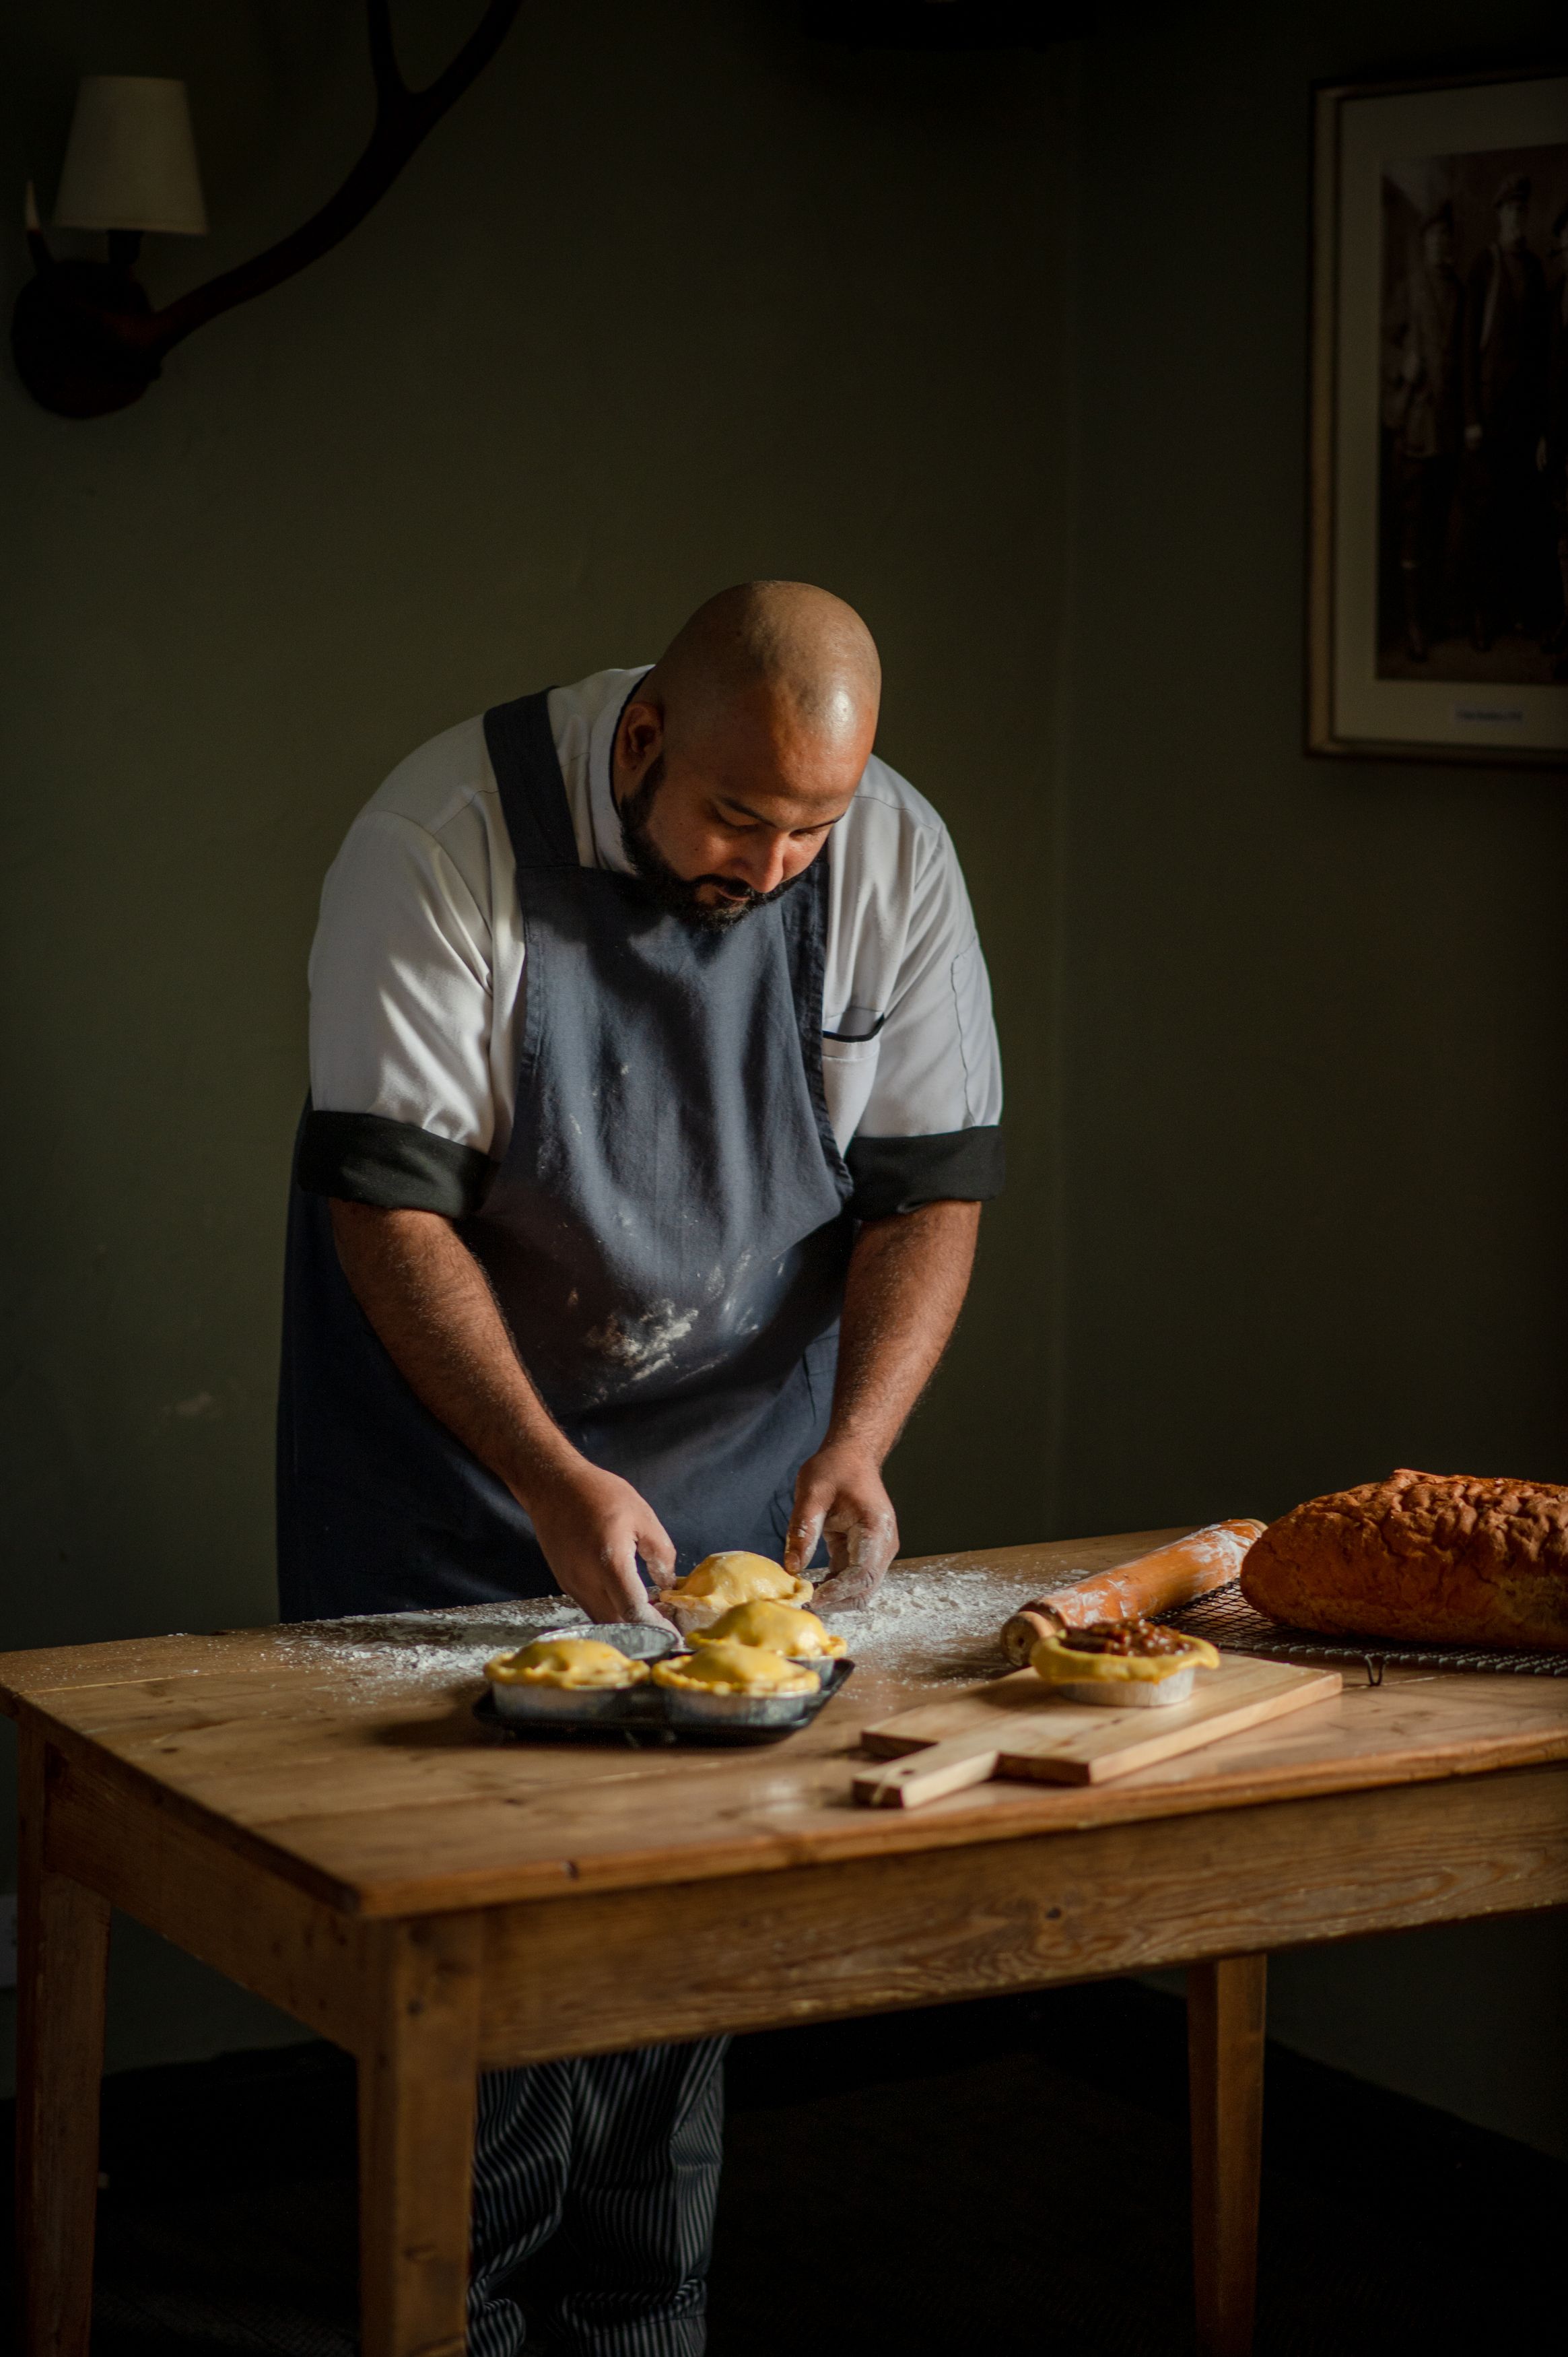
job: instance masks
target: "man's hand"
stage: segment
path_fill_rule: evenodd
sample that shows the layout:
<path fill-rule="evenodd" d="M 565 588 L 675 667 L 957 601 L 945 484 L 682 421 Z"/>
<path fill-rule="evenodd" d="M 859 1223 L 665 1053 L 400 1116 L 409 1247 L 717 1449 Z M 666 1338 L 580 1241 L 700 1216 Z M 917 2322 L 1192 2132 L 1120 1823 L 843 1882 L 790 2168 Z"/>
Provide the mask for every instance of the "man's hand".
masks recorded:
<path fill-rule="evenodd" d="M 508 1487 L 531 1517 L 545 1559 L 562 1588 L 596 1620 L 659 1620 L 637 1572 L 639 1553 L 660 1586 L 674 1579 L 675 1550 L 656 1515 L 628 1482 L 591 1464 L 562 1434 L 520 1362 L 481 1267 L 446 1219 L 435 1213 L 332 1201 L 333 1232 L 348 1282 L 382 1344 L 421 1402 Z"/>
<path fill-rule="evenodd" d="M 853 1248 L 846 1282 L 833 1403 L 826 1440 L 798 1475 L 785 1566 L 802 1577 L 822 1535 L 827 1536 L 831 1574 L 819 1589 L 816 1603 L 826 1611 L 855 1609 L 870 1601 L 897 1549 L 898 1526 L 879 1470 L 947 1346 L 964 1297 L 973 1259 L 981 1207 L 978 1201 L 946 1200 L 862 1224 Z"/>
<path fill-rule="evenodd" d="M 826 1611 L 854 1609 L 870 1601 L 897 1550 L 898 1534 L 896 1516 L 875 1459 L 851 1447 L 828 1445 L 802 1467 L 798 1478 L 785 1556 L 785 1569 L 802 1577 L 824 1533 L 828 1544 L 829 1576 L 817 1589 L 816 1605 Z"/>
<path fill-rule="evenodd" d="M 666 1587 L 675 1579 L 675 1549 L 655 1513 L 630 1483 L 582 1459 L 531 1485 L 525 1503 L 545 1557 L 563 1591 L 579 1604 L 594 1622 L 633 1620 L 668 1626 L 650 1600 L 637 1569 L 639 1554 L 657 1587 Z"/>

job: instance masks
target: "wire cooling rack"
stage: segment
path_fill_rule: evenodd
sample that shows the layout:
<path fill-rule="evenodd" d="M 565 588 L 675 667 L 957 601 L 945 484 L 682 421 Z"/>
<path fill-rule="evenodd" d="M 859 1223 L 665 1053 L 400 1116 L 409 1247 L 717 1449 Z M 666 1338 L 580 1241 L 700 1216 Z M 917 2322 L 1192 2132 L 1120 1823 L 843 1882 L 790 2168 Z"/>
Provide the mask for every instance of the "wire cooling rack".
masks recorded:
<path fill-rule="evenodd" d="M 1171 1625 L 1229 1650 L 1276 1660 L 1308 1659 L 1364 1664 L 1370 1683 L 1379 1684 L 1385 1666 L 1417 1667 L 1436 1671 L 1498 1673 L 1541 1676 L 1568 1677 L 1568 1651 L 1459 1647 L 1437 1643 L 1329 1636 L 1281 1624 L 1260 1613 L 1244 1599 L 1239 1581 L 1233 1581 L 1190 1604 L 1156 1617 Z"/>

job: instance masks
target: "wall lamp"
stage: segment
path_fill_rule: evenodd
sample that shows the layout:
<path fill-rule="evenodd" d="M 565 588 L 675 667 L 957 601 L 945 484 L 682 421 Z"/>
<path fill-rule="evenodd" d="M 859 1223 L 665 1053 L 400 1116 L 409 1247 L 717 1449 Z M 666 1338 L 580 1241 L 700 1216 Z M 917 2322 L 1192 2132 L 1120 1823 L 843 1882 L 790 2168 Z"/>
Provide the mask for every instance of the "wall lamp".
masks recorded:
<path fill-rule="evenodd" d="M 36 273 L 17 296 L 11 344 L 18 373 L 34 400 L 58 415 L 78 418 L 102 415 L 132 404 L 159 375 L 166 354 L 209 319 L 285 281 L 340 242 L 373 209 L 430 131 L 495 54 L 520 9 L 521 0 L 489 0 L 474 32 L 441 74 L 422 91 L 410 91 L 397 68 L 388 0 L 368 0 L 369 45 L 376 97 L 376 117 L 368 145 L 339 188 L 308 221 L 270 248 L 155 311 L 134 272 L 143 233 L 203 234 L 207 222 L 184 83 L 148 77 L 86 77 L 81 85 L 57 201 L 56 226 L 107 231 L 107 260 L 55 259 L 41 227 L 30 183 L 27 198 L 27 232 Z"/>

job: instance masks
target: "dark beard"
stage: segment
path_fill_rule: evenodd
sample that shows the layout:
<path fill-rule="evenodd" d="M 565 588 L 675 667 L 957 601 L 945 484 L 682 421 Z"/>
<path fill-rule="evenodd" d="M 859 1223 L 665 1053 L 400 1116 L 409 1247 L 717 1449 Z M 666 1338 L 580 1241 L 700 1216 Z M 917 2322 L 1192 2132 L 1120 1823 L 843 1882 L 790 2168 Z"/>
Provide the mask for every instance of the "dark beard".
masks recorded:
<path fill-rule="evenodd" d="M 699 930 L 717 933 L 727 931 L 754 911 L 776 902 L 805 878 L 809 866 L 764 895 L 746 888 L 745 896 L 705 904 L 699 897 L 703 886 L 719 886 L 733 893 L 736 880 L 707 874 L 689 879 L 680 875 L 652 843 L 648 825 L 666 770 L 662 755 L 659 756 L 639 785 L 622 801 L 618 812 L 624 848 L 634 869 L 658 905 Z"/>

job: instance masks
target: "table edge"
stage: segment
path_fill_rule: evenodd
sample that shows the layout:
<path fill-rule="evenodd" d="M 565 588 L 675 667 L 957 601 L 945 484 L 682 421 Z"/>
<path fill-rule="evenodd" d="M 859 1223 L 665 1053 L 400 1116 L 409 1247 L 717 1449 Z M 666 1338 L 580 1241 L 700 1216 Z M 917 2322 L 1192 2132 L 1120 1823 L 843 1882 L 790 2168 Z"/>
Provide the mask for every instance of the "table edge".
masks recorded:
<path fill-rule="evenodd" d="M 529 1861 L 526 1865 L 349 1881 L 261 1827 L 242 1826 L 28 1705 L 23 1714 L 50 1747 L 113 1780 L 135 1805 L 174 1818 L 340 1914 L 370 1920 L 432 1915 L 622 1890 L 660 1889 L 888 1857 L 1077 1833 L 1112 1824 L 1148 1824 L 1358 1792 L 1373 1792 L 1568 1763 L 1568 1734 L 1500 1740 L 1493 1755 L 1477 1760 L 1471 1746 L 1446 1755 L 1429 1748 L 1412 1752 L 1391 1771 L 1389 1754 L 1370 1774 L 1353 1760 L 1283 1768 L 1272 1776 L 1252 1770 L 1150 1789 L 1133 1779 L 1111 1787 L 1008 1786 L 1004 1802 L 983 1805 L 962 1793 L 916 1812 L 877 1811 L 845 1803 L 843 1826 L 828 1833 L 754 1832 L 694 1854 L 688 1846 Z"/>

